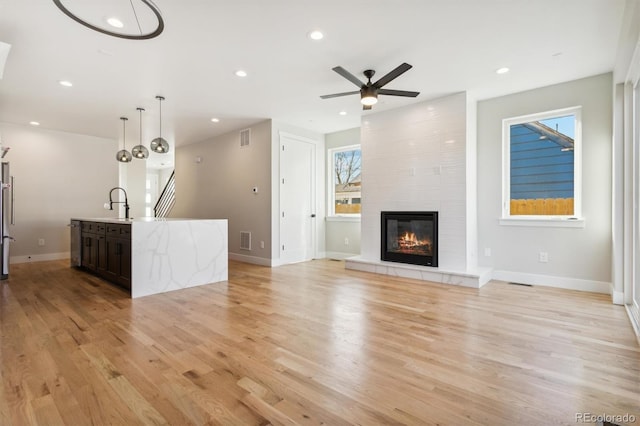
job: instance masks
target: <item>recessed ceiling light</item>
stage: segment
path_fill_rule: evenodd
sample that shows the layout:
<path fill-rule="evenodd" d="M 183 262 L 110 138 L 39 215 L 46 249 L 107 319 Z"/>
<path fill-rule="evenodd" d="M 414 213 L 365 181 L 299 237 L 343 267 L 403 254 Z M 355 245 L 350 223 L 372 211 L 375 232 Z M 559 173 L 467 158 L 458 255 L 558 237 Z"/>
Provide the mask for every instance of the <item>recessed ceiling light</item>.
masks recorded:
<path fill-rule="evenodd" d="M 72 87 L 73 85 L 70 81 L 62 80 L 61 81 L 60 79 L 59 84 L 66 87 Z"/>
<path fill-rule="evenodd" d="M 345 111 L 341 111 L 340 110 L 339 115 L 343 116 L 347 115 L 347 112 Z"/>
<path fill-rule="evenodd" d="M 323 39 L 324 35 L 321 31 L 317 30 L 313 30 L 315 31 L 311 31 L 308 35 L 309 38 L 313 40 L 319 40 Z"/>
<path fill-rule="evenodd" d="M 211 118 L 211 121 L 215 123 L 218 123 L 220 120 L 217 118 Z"/>
<path fill-rule="evenodd" d="M 498 74 L 504 74 L 509 72 L 511 70 L 507 67 L 503 67 L 496 70 L 497 75 Z"/>
<path fill-rule="evenodd" d="M 116 28 L 123 28 L 124 26 L 123 22 L 119 19 L 115 17 L 111 17 L 106 20 L 109 25 Z"/>
<path fill-rule="evenodd" d="M 35 121 L 30 121 L 29 124 L 33 126 L 39 126 L 40 124 L 39 122 Z"/>
<path fill-rule="evenodd" d="M 235 73 L 236 76 L 241 77 L 245 77 L 247 76 L 247 72 L 243 70 L 237 70 Z"/>

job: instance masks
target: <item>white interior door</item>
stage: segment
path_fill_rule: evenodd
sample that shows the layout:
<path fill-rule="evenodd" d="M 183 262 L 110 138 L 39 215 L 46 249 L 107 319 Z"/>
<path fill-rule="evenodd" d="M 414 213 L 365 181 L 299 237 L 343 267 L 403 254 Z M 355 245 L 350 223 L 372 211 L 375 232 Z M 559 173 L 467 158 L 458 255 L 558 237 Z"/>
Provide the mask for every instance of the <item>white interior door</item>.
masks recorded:
<path fill-rule="evenodd" d="M 310 260 L 314 257 L 315 245 L 315 144 L 290 136 L 280 135 L 280 258 L 283 263 L 292 263 Z"/>

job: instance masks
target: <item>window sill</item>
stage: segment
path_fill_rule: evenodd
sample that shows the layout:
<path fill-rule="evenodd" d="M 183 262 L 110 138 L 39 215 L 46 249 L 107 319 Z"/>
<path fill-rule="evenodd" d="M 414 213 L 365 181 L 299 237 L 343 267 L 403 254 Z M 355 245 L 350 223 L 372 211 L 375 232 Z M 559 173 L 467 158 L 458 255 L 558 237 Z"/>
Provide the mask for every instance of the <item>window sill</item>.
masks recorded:
<path fill-rule="evenodd" d="M 359 216 L 327 216 L 326 219 L 327 222 L 361 222 L 361 217 Z"/>
<path fill-rule="evenodd" d="M 552 217 L 540 218 L 529 216 L 521 217 L 517 217 L 499 218 L 499 224 L 503 226 L 539 227 L 552 227 L 575 228 L 585 228 L 586 220 L 583 218 L 558 218 Z"/>

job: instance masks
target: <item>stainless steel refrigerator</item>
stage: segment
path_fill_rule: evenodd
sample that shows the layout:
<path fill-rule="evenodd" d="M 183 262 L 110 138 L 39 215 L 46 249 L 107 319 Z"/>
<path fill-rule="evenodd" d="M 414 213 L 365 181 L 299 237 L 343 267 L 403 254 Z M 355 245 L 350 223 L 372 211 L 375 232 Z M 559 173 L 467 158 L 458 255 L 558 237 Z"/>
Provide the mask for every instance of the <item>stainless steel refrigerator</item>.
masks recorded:
<path fill-rule="evenodd" d="M 9 270 L 9 248 L 12 238 L 9 234 L 9 225 L 14 223 L 14 215 L 13 200 L 14 196 L 13 187 L 13 178 L 10 174 L 8 162 L 1 162 L 0 179 L 1 194 L 0 199 L 0 250 L 2 258 L 0 264 L 0 279 L 4 280 L 8 278 Z"/>

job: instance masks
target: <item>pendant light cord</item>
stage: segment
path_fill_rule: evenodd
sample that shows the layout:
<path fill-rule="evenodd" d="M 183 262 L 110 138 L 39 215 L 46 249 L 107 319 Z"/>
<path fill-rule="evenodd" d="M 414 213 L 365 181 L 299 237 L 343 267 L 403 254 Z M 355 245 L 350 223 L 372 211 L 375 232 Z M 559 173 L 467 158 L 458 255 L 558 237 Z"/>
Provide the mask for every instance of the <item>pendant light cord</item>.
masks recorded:
<path fill-rule="evenodd" d="M 138 108 L 139 112 L 139 118 L 140 124 L 139 122 L 140 128 L 139 137 L 140 141 L 140 145 L 142 145 L 142 139 L 143 141 L 142 134 L 142 112 L 145 110 L 142 108 Z"/>
<path fill-rule="evenodd" d="M 159 124 L 160 124 L 159 129 L 159 136 L 161 140 L 162 138 L 162 133 L 161 135 L 162 125 L 162 99 L 164 98 L 160 97 L 159 98 L 159 113 L 160 117 Z"/>
<path fill-rule="evenodd" d="M 125 117 L 121 117 L 120 119 L 122 120 L 123 124 L 123 150 L 126 150 L 126 121 L 129 119 Z"/>
<path fill-rule="evenodd" d="M 135 8 L 133 4 L 133 0 L 130 0 L 130 2 L 134 16 L 136 20 L 137 25 L 139 29 L 139 30 L 141 37 L 143 33 L 141 28 L 140 24 Z"/>

